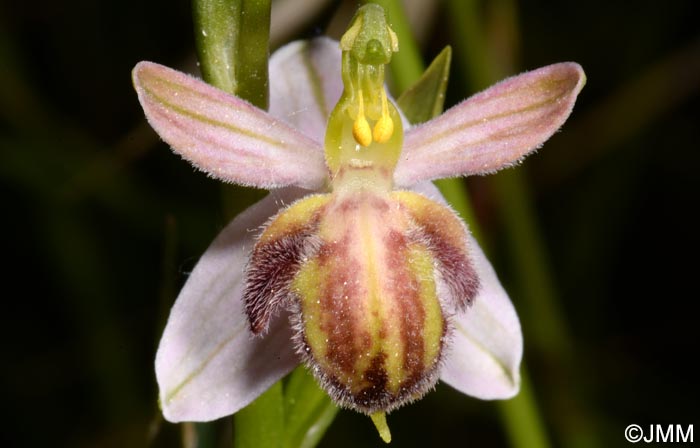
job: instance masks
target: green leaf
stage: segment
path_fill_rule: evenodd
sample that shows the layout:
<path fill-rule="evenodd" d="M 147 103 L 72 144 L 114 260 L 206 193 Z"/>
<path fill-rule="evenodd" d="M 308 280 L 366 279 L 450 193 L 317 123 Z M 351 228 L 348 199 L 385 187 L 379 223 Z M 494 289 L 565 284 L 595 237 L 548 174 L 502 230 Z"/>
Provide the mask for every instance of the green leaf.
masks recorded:
<path fill-rule="evenodd" d="M 283 391 L 281 382 L 277 383 L 247 407 L 235 414 L 234 444 L 236 448 L 311 448 L 316 446 L 333 420 L 338 410 L 324 391 L 320 389 L 315 380 L 301 365 L 289 376 Z"/>
<path fill-rule="evenodd" d="M 284 407 L 283 393 L 281 382 L 277 382 L 269 389 L 249 405 L 234 415 L 235 424 L 234 429 L 234 447 L 239 448 L 282 448 L 285 436 Z"/>
<path fill-rule="evenodd" d="M 416 124 L 425 122 L 441 114 L 443 108 L 446 88 L 448 82 L 451 59 L 451 49 L 448 45 L 433 61 L 423 74 L 414 84 L 401 94 L 397 101 L 400 108 L 412 124 Z"/>
<path fill-rule="evenodd" d="M 290 376 L 285 389 L 285 415 L 286 419 L 284 443 L 284 448 L 311 448 L 317 445 L 323 435 L 332 422 L 338 410 L 324 390 L 320 389 L 312 375 L 301 365 Z"/>
<path fill-rule="evenodd" d="M 201 71 L 206 82 L 216 87 L 240 97 L 263 109 L 267 109 L 269 92 L 268 72 L 270 14 L 270 0 L 193 0 L 193 14 L 196 42 Z"/>

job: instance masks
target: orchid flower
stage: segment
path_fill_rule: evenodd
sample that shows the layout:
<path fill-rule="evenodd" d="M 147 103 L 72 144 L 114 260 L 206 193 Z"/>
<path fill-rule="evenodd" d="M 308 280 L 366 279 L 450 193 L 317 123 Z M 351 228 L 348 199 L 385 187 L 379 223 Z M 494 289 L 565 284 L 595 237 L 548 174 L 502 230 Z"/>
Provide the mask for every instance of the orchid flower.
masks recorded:
<path fill-rule="evenodd" d="M 517 394 L 523 346 L 521 328 L 514 308 L 482 250 L 430 181 L 439 178 L 490 173 L 515 164 L 549 138 L 567 119 L 586 77 L 577 63 L 555 64 L 510 78 L 472 97 L 423 125 L 409 127 L 384 89 L 384 70 L 399 42 L 376 5 L 362 7 L 340 43 L 324 38 L 290 43 L 270 58 L 270 113 L 185 74 L 151 62 L 141 62 L 133 70 L 133 82 L 149 123 L 173 150 L 208 175 L 227 182 L 270 189 L 270 194 L 234 219 L 212 243 L 193 270 L 172 309 L 155 360 L 163 416 L 170 421 L 209 421 L 238 411 L 303 361 L 337 404 L 370 415 L 379 429 L 386 428 L 385 413 L 422 396 L 440 379 L 459 391 L 481 399 L 505 399 Z"/>

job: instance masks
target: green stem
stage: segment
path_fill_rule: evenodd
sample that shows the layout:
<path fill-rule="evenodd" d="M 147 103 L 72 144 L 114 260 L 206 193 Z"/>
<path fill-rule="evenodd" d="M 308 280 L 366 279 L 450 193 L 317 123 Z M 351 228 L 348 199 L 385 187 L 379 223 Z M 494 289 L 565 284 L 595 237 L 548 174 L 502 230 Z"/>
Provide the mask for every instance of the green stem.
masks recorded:
<path fill-rule="evenodd" d="M 241 0 L 240 36 L 238 40 L 236 72 L 238 87 L 236 95 L 265 110 L 269 107 L 269 80 L 268 76 L 269 38 L 271 10 L 271 0 Z"/>
<path fill-rule="evenodd" d="M 531 324 L 524 329 L 530 339 L 533 346 L 538 348 L 545 356 L 556 359 L 558 363 L 567 362 L 573 352 L 571 341 L 559 308 L 548 259 L 543 243 L 543 238 L 539 230 L 530 189 L 522 170 L 507 170 L 493 177 L 491 185 L 498 201 L 501 205 L 499 209 L 507 245 L 514 269 L 515 279 L 522 294 L 522 302 L 527 304 L 521 311 L 524 321 Z"/>
<path fill-rule="evenodd" d="M 481 26 L 479 14 L 480 1 L 476 0 L 448 0 L 447 5 L 447 12 L 450 22 L 450 28 L 454 34 L 453 45 L 458 63 L 462 72 L 469 80 L 468 85 L 475 90 L 480 90 L 490 85 L 495 77 L 491 70 L 488 61 L 487 48 L 485 34 Z"/>
<path fill-rule="evenodd" d="M 233 94 L 237 93 L 236 64 L 236 53 L 238 46 L 240 12 L 241 6 L 239 0 L 193 0 L 193 16 L 195 35 L 195 40 L 200 68 L 203 77 L 206 82 L 220 89 Z"/>
<path fill-rule="evenodd" d="M 537 411 L 537 405 L 529 377 L 525 368 L 523 367 L 519 394 L 512 399 L 504 402 L 500 402 L 498 407 L 502 422 L 506 428 L 509 441 L 511 446 L 517 448 L 526 448 L 539 447 L 546 448 L 551 446 L 548 440 L 540 414 Z"/>
<path fill-rule="evenodd" d="M 267 109 L 269 92 L 268 77 L 269 35 L 271 7 L 270 0 L 193 0 L 193 16 L 195 31 L 195 40 L 201 69 L 204 80 L 215 87 L 236 95 L 263 109 Z"/>
<path fill-rule="evenodd" d="M 268 63 L 269 53 L 269 37 L 271 6 L 270 0 L 193 0 L 193 15 L 198 56 L 204 80 L 213 85 L 248 101 L 262 109 L 268 109 L 269 97 Z M 235 425 L 234 442 L 236 447 L 281 448 L 284 434 L 284 405 L 281 381 L 278 382 L 256 400 L 234 416 Z M 223 196 L 226 215 L 233 217 L 241 202 L 240 189 L 224 185 Z"/>
<path fill-rule="evenodd" d="M 502 210 L 516 211 L 522 215 L 507 217 L 507 231 L 510 242 L 518 241 L 520 245 L 511 244 L 510 247 L 514 252 L 516 247 L 527 246 L 526 250 L 517 252 L 524 258 L 514 259 L 516 270 L 525 276 L 527 270 L 537 270 L 539 283 L 536 291 L 523 284 L 521 289 L 530 297 L 543 293 L 548 302 L 553 302 L 553 294 L 547 295 L 552 290 L 551 283 L 541 258 L 531 258 L 543 254 L 532 215 L 526 204 L 530 203 L 524 183 L 520 177 L 511 177 L 511 181 L 507 186 L 500 176 L 493 179 L 497 191 L 503 193 L 498 195 Z M 462 64 L 462 69 L 470 79 L 470 90 L 478 90 L 492 83 L 497 78 L 495 64 L 490 63 L 487 52 L 486 34 L 480 25 L 479 4 L 476 0 L 449 0 L 448 5 L 448 14 L 452 21 L 457 58 Z M 531 387 L 528 374 L 523 365 L 521 390 L 518 396 L 511 400 L 499 402 L 499 407 L 503 422 L 508 432 L 512 446 L 523 447 L 545 447 L 550 446 Z M 556 309 L 552 306 L 544 316 L 540 314 L 536 321 L 541 323 L 547 321 L 544 325 L 554 343 L 562 343 L 567 340 L 560 318 L 552 311 Z M 518 191 L 519 197 L 512 194 L 514 189 Z M 452 203 L 458 211 L 461 205 Z M 540 309 L 540 304 L 533 304 L 534 308 Z M 524 228 L 523 221 L 531 225 Z"/>

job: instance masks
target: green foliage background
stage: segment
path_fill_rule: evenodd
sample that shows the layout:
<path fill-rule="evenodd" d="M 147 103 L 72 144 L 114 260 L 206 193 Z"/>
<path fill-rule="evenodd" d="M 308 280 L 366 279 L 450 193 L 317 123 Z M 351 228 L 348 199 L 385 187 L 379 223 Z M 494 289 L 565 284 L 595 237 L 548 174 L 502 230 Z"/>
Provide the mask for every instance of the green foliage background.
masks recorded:
<path fill-rule="evenodd" d="M 4 258 L 1 324 L 4 428 L 0 435 L 3 446 L 119 447 L 179 446 L 183 431 L 159 420 L 152 360 L 169 305 L 211 238 L 226 224 L 220 186 L 173 155 L 146 124 L 130 83 L 130 70 L 139 60 L 151 60 L 194 73 L 196 69 L 190 4 L 186 0 L 37 2 L 0 3 L 0 228 Z M 522 224 L 509 218 L 495 182 L 485 177 L 468 180 L 475 212 L 492 260 L 521 315 L 526 339 L 526 361 L 545 426 L 554 446 L 624 446 L 624 426 L 697 422 L 698 387 L 692 363 L 697 356 L 697 225 L 692 213 L 698 204 L 700 35 L 692 0 L 656 2 L 522 0 L 516 3 L 515 23 L 497 19 L 500 1 L 480 2 L 479 11 L 490 18 L 485 58 L 504 75 L 567 59 L 581 63 L 589 79 L 569 123 L 518 170 L 525 179 L 556 290 L 558 312 L 568 340 L 537 342 L 540 318 L 518 292 L 529 279 L 520 277 L 512 262 L 507 227 Z M 509 446 L 496 405 L 467 398 L 442 385 L 427 398 L 390 415 L 394 446 L 487 446 Z M 428 62 L 448 43 L 456 49 L 446 107 L 469 95 L 483 81 L 462 57 L 473 43 L 462 38 L 469 19 L 440 1 L 438 13 L 419 45 Z M 370 421 L 357 414 L 342 411 L 319 446 L 373 446 L 381 444 Z M 339 1 L 332 4 L 291 34 L 305 38 L 324 31 Z M 241 211 L 265 192 L 237 189 L 233 207 Z M 225 421 L 206 430 L 226 447 L 231 426 Z M 561 342 L 567 355 L 562 358 L 547 351 Z"/>

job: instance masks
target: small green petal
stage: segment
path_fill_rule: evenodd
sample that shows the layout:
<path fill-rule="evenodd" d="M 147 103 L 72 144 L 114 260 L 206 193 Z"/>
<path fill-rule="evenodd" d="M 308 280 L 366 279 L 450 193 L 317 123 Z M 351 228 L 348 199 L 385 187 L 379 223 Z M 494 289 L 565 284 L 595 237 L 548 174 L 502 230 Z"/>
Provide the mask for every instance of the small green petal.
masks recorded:
<path fill-rule="evenodd" d="M 401 94 L 397 101 L 399 107 L 411 124 L 417 124 L 425 122 L 437 116 L 442 113 L 449 76 L 449 72 L 451 60 L 451 47 L 448 46 L 437 56 L 426 70 L 418 81 Z"/>

